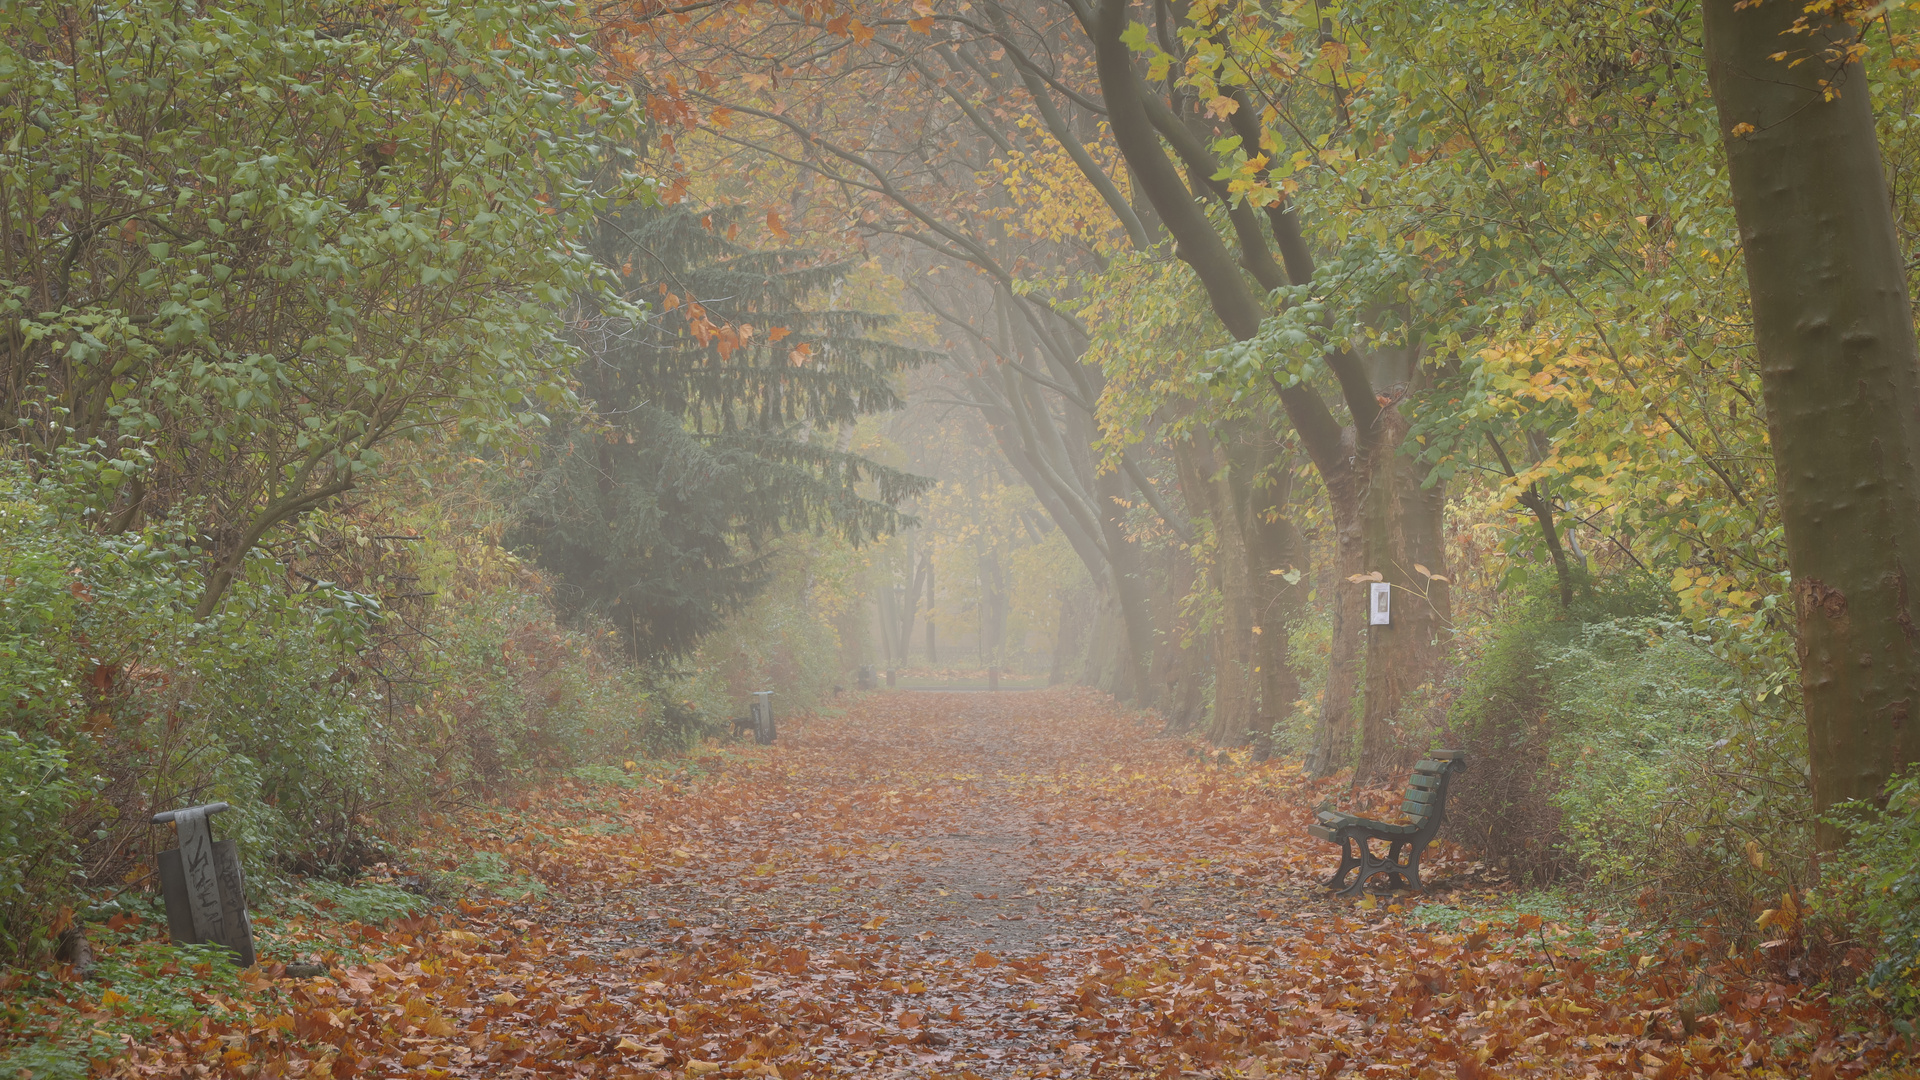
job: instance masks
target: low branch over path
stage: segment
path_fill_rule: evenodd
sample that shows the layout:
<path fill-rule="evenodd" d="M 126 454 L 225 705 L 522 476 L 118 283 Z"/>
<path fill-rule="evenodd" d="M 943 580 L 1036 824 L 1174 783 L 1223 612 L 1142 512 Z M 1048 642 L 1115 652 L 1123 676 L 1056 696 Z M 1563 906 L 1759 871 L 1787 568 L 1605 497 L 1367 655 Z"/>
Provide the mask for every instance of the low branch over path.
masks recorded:
<path fill-rule="evenodd" d="M 841 718 L 783 719 L 781 746 L 740 750 L 715 774 L 638 791 L 564 785 L 446 836 L 464 858 L 489 849 L 546 884 L 542 901 L 459 903 L 460 914 L 370 934 L 387 959 L 293 982 L 259 979 L 186 1036 L 137 1048 L 122 1070 L 148 1075 L 720 1077 L 1180 1077 L 1860 1076 L 1884 1060 L 1878 1045 L 1841 1035 L 1821 998 L 1768 980 L 1762 960 L 1730 959 L 1725 941 L 1673 942 L 1579 918 L 1545 921 L 1485 892 L 1413 913 L 1386 899 L 1354 905 L 1321 898 L 1313 885 L 1337 860 L 1303 832 L 1314 794 L 1288 767 L 1249 767 L 1200 755 L 1086 692 L 869 694 Z M 1460 888 L 1468 865 L 1442 842 L 1429 866 L 1440 888 Z"/>

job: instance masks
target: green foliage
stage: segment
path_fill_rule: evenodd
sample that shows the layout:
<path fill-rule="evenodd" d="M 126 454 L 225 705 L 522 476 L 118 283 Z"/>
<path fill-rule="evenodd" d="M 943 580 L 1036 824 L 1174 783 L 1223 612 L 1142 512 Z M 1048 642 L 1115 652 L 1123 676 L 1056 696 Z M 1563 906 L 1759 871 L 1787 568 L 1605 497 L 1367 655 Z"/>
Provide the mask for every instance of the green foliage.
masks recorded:
<path fill-rule="evenodd" d="M 265 881 L 285 870 L 345 875 L 388 854 L 432 803 L 462 793 L 479 794 L 584 763 L 678 750 L 696 735 L 697 724 L 660 706 L 657 685 L 601 647 L 611 636 L 557 627 L 540 580 L 494 548 L 423 545 L 416 559 L 446 595 L 434 608 L 390 609 L 373 596 L 321 581 L 289 589 L 281 567 L 257 560 L 211 619 L 193 619 L 194 569 L 162 527 L 107 537 L 89 529 L 89 491 L 72 470 L 45 469 L 37 482 L 18 466 L 0 463 L 0 576 L 12 586 L 0 598 L 0 689 L 7 713 L 0 748 L 0 941 L 13 957 L 45 952 L 53 912 L 84 890 L 141 877 L 153 809 L 223 799 L 236 808 L 215 821 L 218 834 L 237 839 L 250 873 Z"/>
<path fill-rule="evenodd" d="M 308 910 L 316 913 L 324 912 L 329 918 L 340 921 L 353 921 L 376 926 L 393 920 L 409 918 L 426 910 L 431 904 L 425 897 L 394 885 L 378 882 L 343 883 L 310 878 L 303 886 L 304 896 L 289 899 L 286 906 L 291 910 Z"/>
<path fill-rule="evenodd" d="M 1654 907 L 1745 924 L 1751 901 L 1798 887 L 1797 875 L 1808 854 L 1803 738 L 1792 711 L 1776 707 L 1716 640 L 1673 618 L 1669 599 L 1642 574 L 1598 583 L 1566 612 L 1538 581 L 1533 595 L 1510 606 L 1449 711 L 1448 726 L 1473 754 L 1470 770 L 1457 783 L 1451 817 L 1469 839 L 1535 880 L 1548 881 L 1574 871 L 1609 889 L 1638 891 L 1654 884 L 1647 901 Z"/>
<path fill-rule="evenodd" d="M 8 417 L 38 414 L 23 433 L 42 450 L 95 439 L 117 485 L 102 508 L 113 532 L 162 513 L 177 517 L 204 574 L 198 612 L 204 618 L 265 535 L 377 473 L 393 441 L 453 431 L 482 445 L 510 437 L 568 396 L 564 381 L 577 353 L 561 332 L 560 304 L 597 288 L 603 276 L 577 239 L 596 211 L 642 189 L 623 171 L 640 110 L 623 90 L 594 79 L 593 58 L 554 3 L 392 6 L 249 2 L 213 6 L 121 0 L 106 4 L 25 4 L 0 8 L 0 188 L 13 229 L 0 297 L 0 346 L 10 371 Z"/>
<path fill-rule="evenodd" d="M 0 943 L 14 942 L 29 950 L 43 944 L 40 912 L 66 891 L 72 863 L 72 841 L 61 820 L 77 799 L 80 790 L 67 775 L 65 755 L 59 748 L 36 746 L 11 731 L 0 731 Z"/>
<path fill-rule="evenodd" d="M 730 718 L 746 715 L 751 692 L 772 688 L 775 717 L 812 707 L 826 700 L 834 683 L 845 675 L 840 666 L 839 628 L 844 605 L 857 602 L 864 562 L 845 540 L 837 537 L 792 534 L 780 540 L 769 555 L 770 581 L 751 605 L 704 641 L 688 659 L 680 692 L 716 731 Z"/>
<path fill-rule="evenodd" d="M 494 852 L 479 852 L 441 876 L 447 884 L 459 888 L 522 900 L 545 895 L 546 888 L 543 882 L 533 876 L 515 872 L 503 856 Z"/>
<path fill-rule="evenodd" d="M 1867 980 L 1868 991 L 1910 1022 L 1920 1018 L 1920 770 L 1912 770 L 1890 783 L 1885 807 L 1853 803 L 1842 807 L 1835 821 L 1850 831 L 1852 839 L 1829 873 L 1824 909 L 1850 923 L 1853 930 L 1878 950 Z"/>
<path fill-rule="evenodd" d="M 183 945 L 147 940 L 121 943 L 96 968 L 90 984 L 106 1000 L 83 1017 L 68 1014 L 38 1037 L 0 1050 L 0 1076 L 53 1080 L 82 1080 L 95 1074 L 95 1063 L 104 1063 L 124 1053 L 127 1038 L 145 1039 L 160 1031 L 181 1029 L 205 1016 L 204 994 L 239 992 L 238 972 L 223 946 Z M 44 1005 L 57 1017 L 72 1000 L 73 984 L 56 981 L 53 971 L 20 972 L 23 983 L 0 1000 L 0 1023 L 16 1031 L 37 1028 L 39 1023 L 23 1023 L 35 1006 Z"/>
<path fill-rule="evenodd" d="M 886 317 L 822 306 L 827 292 L 850 268 L 800 251 L 753 251 L 726 238 L 727 214 L 701 216 L 685 209 L 636 208 L 600 221 L 593 249 L 634 302 L 658 301 L 664 311 L 652 320 L 635 320 L 626 309 L 594 309 L 582 333 L 588 360 L 576 373 L 590 412 L 556 427 L 511 542 L 533 548 L 540 563 L 563 576 L 569 613 L 606 618 L 623 635 L 634 658 L 652 661 L 682 657 L 766 585 L 773 572 L 764 545 L 784 531 L 830 530 L 857 544 L 894 530 L 899 500 L 926 489 L 928 482 L 840 448 L 832 430 L 900 404 L 890 377 L 930 356 L 881 339 Z"/>

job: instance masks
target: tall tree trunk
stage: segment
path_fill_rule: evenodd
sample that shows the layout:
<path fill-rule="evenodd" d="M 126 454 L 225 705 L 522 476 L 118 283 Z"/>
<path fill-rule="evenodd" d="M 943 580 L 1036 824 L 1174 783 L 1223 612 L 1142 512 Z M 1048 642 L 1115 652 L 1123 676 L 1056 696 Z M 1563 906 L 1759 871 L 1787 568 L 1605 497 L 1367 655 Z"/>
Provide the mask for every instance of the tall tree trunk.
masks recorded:
<path fill-rule="evenodd" d="M 1090 589 L 1071 593 L 1062 589 L 1059 599 L 1058 625 L 1056 629 L 1048 685 L 1059 685 L 1067 680 L 1069 665 L 1075 662 L 1084 643 L 1086 625 L 1091 605 Z"/>
<path fill-rule="evenodd" d="M 1331 633 L 1327 675 L 1320 710 L 1315 726 L 1314 745 L 1305 764 L 1308 775 L 1319 779 L 1343 769 L 1354 755 L 1355 731 L 1354 697 L 1358 688 L 1366 614 L 1365 591 L 1350 579 L 1369 572 L 1360 501 L 1350 483 L 1329 485 L 1329 500 L 1334 536 L 1334 564 L 1325 580 L 1330 583 Z"/>
<path fill-rule="evenodd" d="M 1445 574 L 1444 487 L 1422 488 L 1418 465 L 1399 453 L 1407 424 L 1398 409 L 1384 409 L 1377 423 L 1391 430 L 1381 432 L 1373 449 L 1364 504 L 1366 555 L 1370 571 L 1380 572 L 1391 586 L 1390 623 L 1368 627 L 1365 705 L 1356 782 L 1378 781 L 1401 764 L 1394 760 L 1402 709 L 1408 695 L 1429 680 L 1451 639 L 1450 585 L 1431 576 Z"/>
<path fill-rule="evenodd" d="M 925 636 L 927 661 L 930 667 L 938 667 L 937 653 L 935 589 L 936 589 L 933 563 L 930 553 L 926 559 L 926 605 Z"/>
<path fill-rule="evenodd" d="M 1909 581 L 1908 559 L 1920 561 L 1920 358 L 1864 71 L 1858 62 L 1837 67 L 1820 51 L 1846 48 L 1858 38 L 1852 26 L 1808 13 L 1814 34 L 1787 34 L 1805 5 L 1773 0 L 1743 7 L 1734 0 L 1707 0 L 1705 14 L 1709 73 L 1727 152 L 1733 202 L 1746 260 L 1761 377 L 1799 623 L 1799 645 L 1815 809 L 1820 813 L 1847 799 L 1878 799 L 1891 773 L 1920 757 L 1920 592 Z M 1818 839 L 1829 848 L 1842 838 L 1823 824 Z"/>
<path fill-rule="evenodd" d="M 1238 341 L 1254 338 L 1268 309 L 1268 293 L 1277 283 L 1268 244 L 1246 215 L 1229 214 L 1241 251 L 1236 257 L 1189 189 L 1164 148 L 1170 144 L 1202 186 L 1219 161 L 1165 103 L 1150 99 L 1122 36 L 1129 23 L 1130 0 L 1095 0 L 1074 8 L 1095 51 L 1096 67 L 1115 144 L 1175 242 L 1175 255 L 1191 267 L 1223 328 Z M 1407 429 L 1397 403 L 1417 376 L 1419 349 L 1412 341 L 1362 357 L 1343 347 L 1326 356 L 1352 423 L 1343 427 L 1311 384 L 1274 380 L 1274 391 L 1335 504 L 1335 517 L 1360 522 L 1360 502 L 1373 499 L 1378 486 L 1398 487 L 1391 473 Z M 1425 681 L 1439 651 L 1413 645 L 1414 632 L 1367 652 L 1370 668 L 1413 663 L 1414 668 L 1369 674 L 1368 706 L 1378 736 L 1392 732 L 1386 721 L 1398 713 L 1404 691 Z M 1274 244 L 1282 254 L 1286 281 L 1305 284 L 1314 278 L 1312 261 L 1291 210 L 1269 215 Z M 1421 537 L 1429 530 L 1422 523 L 1395 523 L 1391 516 L 1406 502 L 1382 495 L 1378 506 L 1386 512 L 1385 546 L 1369 546 L 1368 529 L 1356 533 L 1363 551 L 1384 575 L 1400 553 L 1392 538 L 1399 533 Z M 1316 766 L 1324 769 L 1346 745 L 1330 724 Z M 1256 111 L 1243 105 L 1238 114 L 1250 123 Z M 1329 685 L 1329 709 L 1342 707 L 1333 699 L 1338 685 Z M 1351 664 L 1344 662 L 1336 676 L 1351 676 Z M 1248 281 L 1249 272 L 1259 279 L 1257 292 Z M 1377 752 L 1362 765 L 1383 759 Z"/>
<path fill-rule="evenodd" d="M 1257 666 L 1253 606 L 1254 598 L 1244 529 L 1233 487 L 1232 467 L 1225 452 L 1216 444 L 1209 483 L 1215 540 L 1215 576 L 1220 594 L 1220 609 L 1216 639 L 1214 710 L 1206 732 L 1211 743 L 1233 746 L 1243 744 L 1257 720 L 1256 680 L 1253 668 Z"/>
<path fill-rule="evenodd" d="M 1166 553 L 1164 585 L 1155 598 L 1155 610 L 1163 613 L 1164 629 L 1156 646 L 1156 657 L 1153 667 L 1156 674 L 1159 711 L 1167 718 L 1169 731 L 1186 731 L 1194 727 L 1200 718 L 1203 684 L 1210 669 L 1210 650 L 1194 638 L 1189 620 L 1181 612 L 1183 600 L 1197 588 L 1197 568 L 1189 551 L 1169 546 Z M 1187 502 L 1188 518 L 1193 516 L 1193 503 Z"/>
<path fill-rule="evenodd" d="M 1154 636 L 1149 601 L 1149 589 L 1144 577 L 1141 555 L 1138 546 L 1126 531 L 1120 502 L 1126 491 L 1118 472 L 1096 477 L 1095 490 L 1099 499 L 1113 579 L 1113 593 L 1118 609 L 1123 635 L 1120 675 L 1123 681 L 1115 695 L 1144 707 L 1152 703 L 1153 687 L 1151 668 Z"/>
<path fill-rule="evenodd" d="M 1253 675 L 1256 687 L 1256 705 L 1253 723 L 1258 753 L 1263 757 L 1272 752 L 1271 731 L 1288 718 L 1299 695 L 1299 679 L 1291 660 L 1291 631 L 1309 592 L 1304 576 L 1308 560 L 1302 538 L 1286 514 L 1291 497 L 1293 457 L 1276 445 L 1270 431 L 1263 438 L 1243 441 L 1236 451 L 1236 491 L 1246 510 L 1242 521 L 1253 597 Z"/>

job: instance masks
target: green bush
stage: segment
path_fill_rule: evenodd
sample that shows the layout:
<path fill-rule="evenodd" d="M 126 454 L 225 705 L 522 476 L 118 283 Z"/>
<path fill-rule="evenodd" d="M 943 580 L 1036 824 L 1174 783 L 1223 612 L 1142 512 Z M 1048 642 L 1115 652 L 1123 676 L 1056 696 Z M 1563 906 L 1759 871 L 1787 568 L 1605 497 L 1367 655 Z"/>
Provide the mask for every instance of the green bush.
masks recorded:
<path fill-rule="evenodd" d="M 67 776 L 65 754 L 57 748 L 36 746 L 11 731 L 0 731 L 0 948 L 11 942 L 17 952 L 46 944 L 44 912 L 66 893 L 73 864 L 72 842 L 62 823 L 80 791 Z"/>
<path fill-rule="evenodd" d="M 1638 583 L 1610 589 L 1603 583 L 1567 611 L 1549 596 L 1534 596 L 1512 605 L 1450 710 L 1449 727 L 1474 755 L 1449 811 L 1463 837 L 1539 883 L 1572 873 L 1656 907 L 1741 927 L 1751 922 L 1753 901 L 1805 886 L 1797 877 L 1809 851 L 1804 736 L 1791 701 L 1766 691 L 1736 657 L 1738 643 L 1706 636 L 1672 619 L 1657 592 Z"/>
<path fill-rule="evenodd" d="M 772 549 L 773 576 L 765 589 L 721 631 L 706 638 L 690 659 L 686 679 L 677 686 L 689 707 L 717 731 L 727 718 L 746 715 L 751 692 L 772 688 L 775 717 L 815 707 L 827 699 L 835 683 L 842 678 L 838 612 L 857 592 L 861 561 L 851 547 L 835 537 L 794 533 L 782 538 Z"/>
<path fill-rule="evenodd" d="M 0 960 L 44 951 L 54 911 L 85 889 L 117 888 L 150 872 L 152 851 L 170 839 L 146 823 L 153 810 L 222 799 L 235 807 L 216 821 L 217 832 L 238 841 L 250 874 L 266 877 L 290 871 L 344 877 L 391 854 L 436 802 L 477 798 L 587 764 L 661 755 L 687 745 L 698 725 L 663 694 L 656 679 L 625 664 L 610 634 L 558 627 L 542 580 L 493 547 L 436 540 L 371 576 L 336 565 L 361 586 L 395 591 L 389 578 L 428 578 L 439 601 L 398 614 L 375 595 L 309 576 L 290 582 L 281 559 L 256 558 L 236 582 L 218 613 L 197 622 L 189 609 L 192 569 L 162 522 L 120 537 L 96 534 L 92 480 L 66 456 L 31 470 L 15 461 L 0 466 L 0 632 Z M 370 559 L 351 523 L 322 515 L 308 525 L 309 543 Z M 435 521 L 421 532 L 459 537 L 458 523 Z M 320 568 L 297 548 L 276 553 Z"/>
<path fill-rule="evenodd" d="M 1920 770 L 1912 770 L 1892 782 L 1884 809 L 1857 803 L 1845 805 L 1834 820 L 1850 830 L 1852 838 L 1844 853 L 1844 863 L 1831 876 L 1823 907 L 1851 925 L 1856 937 L 1872 943 L 1878 951 L 1866 981 L 1869 991 L 1909 1021 L 1920 1016 Z"/>

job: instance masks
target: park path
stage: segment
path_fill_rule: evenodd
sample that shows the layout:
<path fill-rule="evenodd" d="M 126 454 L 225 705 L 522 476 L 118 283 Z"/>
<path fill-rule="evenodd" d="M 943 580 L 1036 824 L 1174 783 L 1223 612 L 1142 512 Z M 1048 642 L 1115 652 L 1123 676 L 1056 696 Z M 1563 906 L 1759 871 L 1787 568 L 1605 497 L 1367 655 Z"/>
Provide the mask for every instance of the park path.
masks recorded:
<path fill-rule="evenodd" d="M 562 785 L 447 825 L 442 835 L 447 866 L 487 851 L 545 884 L 544 896 L 517 902 L 459 899 L 447 917 L 364 934 L 388 956 L 293 984 L 258 979 L 261 995 L 171 1045 L 138 1048 L 122 1069 L 142 1075 L 695 1078 L 942 1077 L 1483 1078 L 1533 1076 L 1861 1076 L 1872 1048 L 1839 1030 L 1818 998 L 1738 972 L 1700 941 L 1666 946 L 1582 919 L 1557 922 L 1500 908 L 1444 844 L 1428 866 L 1440 897 L 1468 907 L 1408 912 L 1391 900 L 1333 901 L 1313 887 L 1332 865 L 1330 848 L 1304 837 L 1307 808 L 1319 797 L 1290 767 L 1221 760 L 1084 690 L 1023 693 L 872 693 L 833 716 L 783 719 L 779 746 L 734 748 L 665 783 Z"/>
<path fill-rule="evenodd" d="M 1143 1034 L 1132 1025 L 1153 1007 L 1090 1003 L 1110 995 L 1088 985 L 1088 971 L 1122 973 L 1141 947 L 1190 963 L 1248 965 L 1328 910 L 1311 892 L 1309 874 L 1327 870 L 1325 852 L 1303 852 L 1299 808 L 1290 797 L 1198 762 L 1185 741 L 1154 738 L 1155 728 L 1085 693 L 903 693 L 870 695 L 844 717 L 786 724 L 780 744 L 756 765 L 700 786 L 697 797 L 661 799 L 633 820 L 653 857 L 624 865 L 633 883 L 586 882 L 595 899 L 569 921 L 587 929 L 571 946 L 583 958 L 639 960 L 642 974 L 700 972 L 728 953 L 753 958 L 754 983 L 721 996 L 716 1036 L 670 1024 L 648 1044 L 663 1063 L 797 1055 L 822 1067 L 929 1075 L 966 1069 L 983 1076 L 1085 1073 L 1108 1051 L 1138 1056 L 1188 1043 L 1200 1058 L 1215 1057 L 1208 1040 L 1257 1041 L 1257 1011 L 1229 1010 Z M 1294 777 L 1277 770 L 1266 779 L 1291 789 Z"/>

